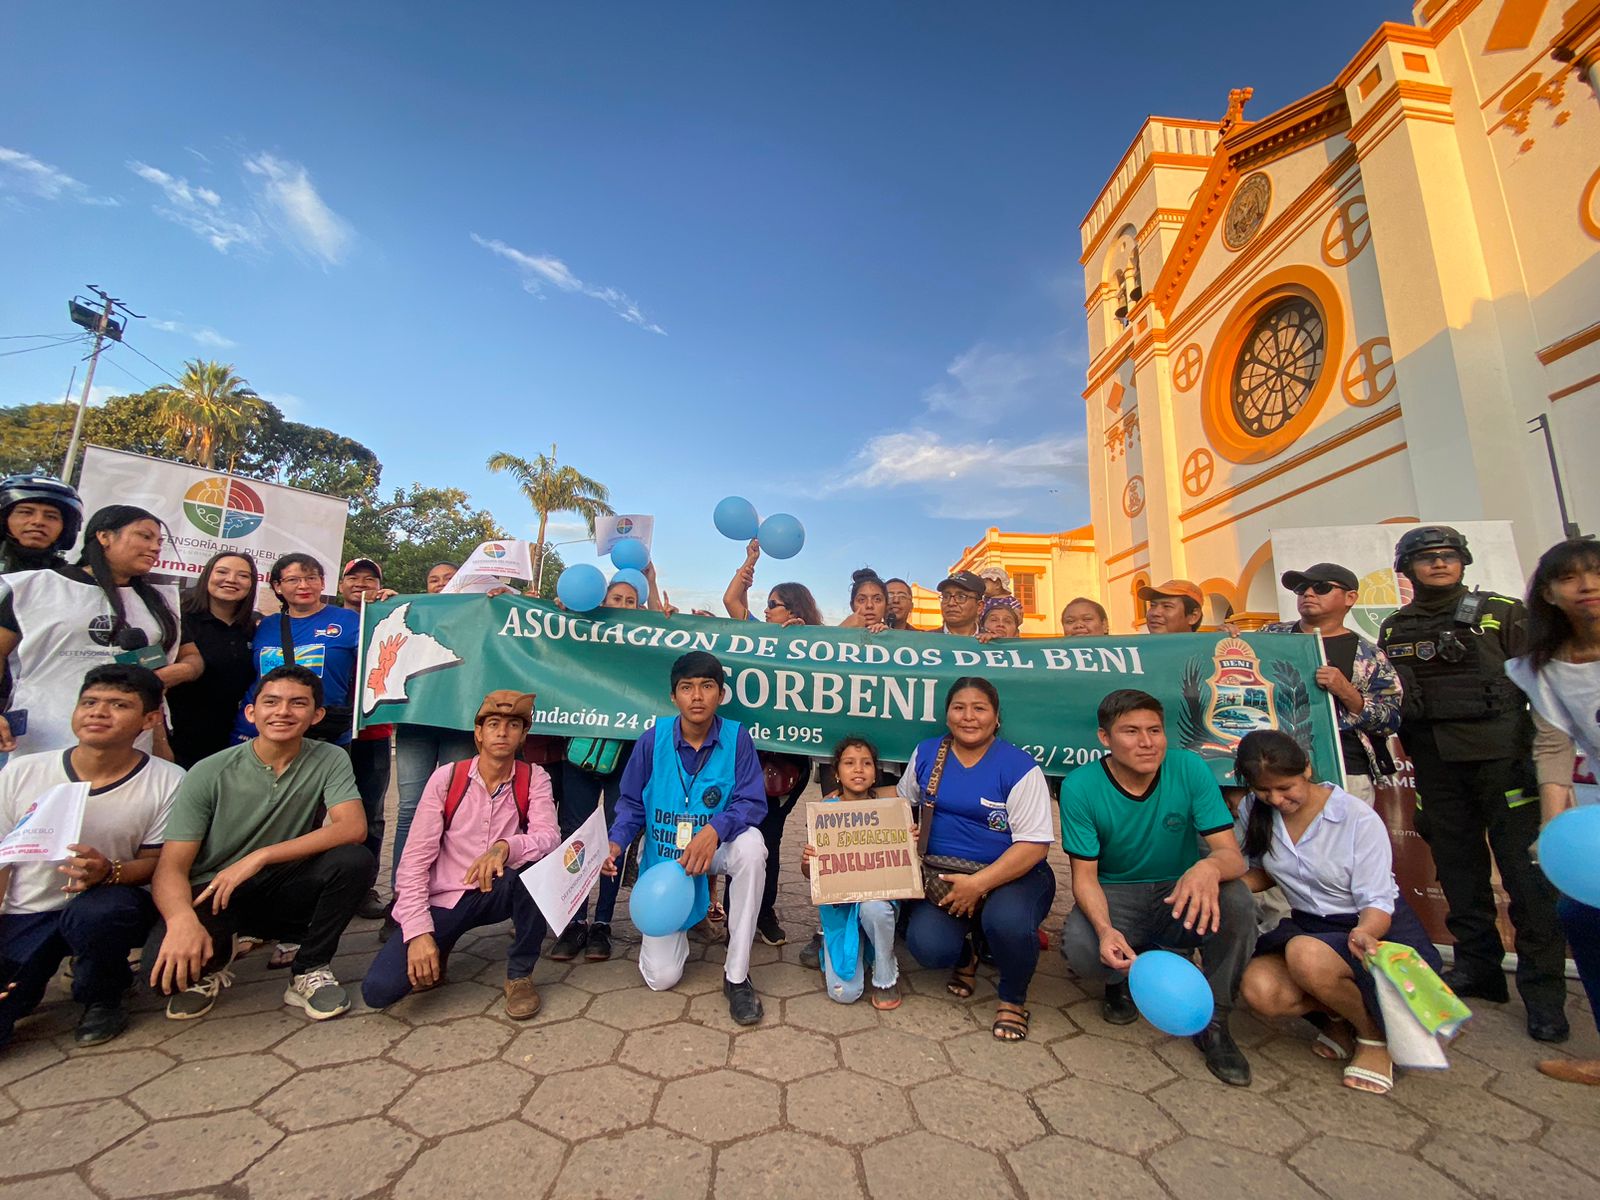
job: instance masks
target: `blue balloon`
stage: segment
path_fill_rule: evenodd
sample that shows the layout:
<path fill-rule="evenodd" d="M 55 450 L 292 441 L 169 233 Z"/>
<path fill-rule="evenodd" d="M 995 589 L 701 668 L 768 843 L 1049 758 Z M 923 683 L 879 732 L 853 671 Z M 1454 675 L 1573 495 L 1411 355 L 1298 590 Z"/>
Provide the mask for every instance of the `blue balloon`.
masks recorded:
<path fill-rule="evenodd" d="M 621 569 L 642 570 L 649 562 L 649 550 L 641 539 L 629 537 L 616 540 L 609 555 L 613 565 Z"/>
<path fill-rule="evenodd" d="M 1212 991 L 1203 974 L 1189 959 L 1168 951 L 1152 950 L 1139 954 L 1129 972 L 1129 981 L 1132 997 L 1140 1012 L 1153 1025 L 1171 1036 L 1193 1036 L 1206 1028 L 1213 1016 L 1214 1002 Z"/>
<path fill-rule="evenodd" d="M 637 594 L 639 606 L 643 608 L 648 600 L 649 591 L 647 578 L 641 571 L 633 569 L 624 569 L 615 573 L 611 578 L 610 585 L 624 583 L 633 587 Z"/>
<path fill-rule="evenodd" d="M 630 916 L 637 929 L 647 936 L 666 936 L 680 930 L 688 919 L 694 904 L 695 886 L 678 862 L 665 860 L 640 873 L 632 889 L 630 900 Z"/>
<path fill-rule="evenodd" d="M 745 498 L 730 495 L 719 502 L 714 511 L 714 523 L 719 532 L 730 539 L 747 542 L 758 535 L 760 520 L 755 507 Z"/>
<path fill-rule="evenodd" d="M 602 571 L 594 565 L 581 563 L 567 567 L 557 580 L 557 594 L 563 605 L 569 610 L 577 612 L 587 612 L 599 607 L 603 601 L 607 588 L 607 581 Z"/>
<path fill-rule="evenodd" d="M 799 553 L 805 542 L 804 528 L 796 517 L 785 513 L 778 513 L 768 517 L 761 524 L 759 530 L 759 541 L 762 552 L 775 559 L 789 559 Z"/>
<path fill-rule="evenodd" d="M 1561 813 L 1546 826 L 1537 843 L 1539 863 L 1549 881 L 1562 893 L 1584 904 L 1600 908 L 1600 805 L 1585 805 Z"/>

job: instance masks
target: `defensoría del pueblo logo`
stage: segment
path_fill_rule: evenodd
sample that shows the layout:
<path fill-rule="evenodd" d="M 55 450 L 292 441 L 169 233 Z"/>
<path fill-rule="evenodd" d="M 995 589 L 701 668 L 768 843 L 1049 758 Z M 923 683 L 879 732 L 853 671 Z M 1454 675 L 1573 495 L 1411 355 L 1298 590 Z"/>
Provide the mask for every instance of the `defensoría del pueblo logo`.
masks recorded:
<path fill-rule="evenodd" d="M 631 535 L 634 528 L 634 523 L 632 519 L 628 517 L 622 517 L 618 519 L 615 527 L 617 536 L 622 537 L 626 537 Z"/>
<path fill-rule="evenodd" d="M 503 545 L 496 543 L 487 543 L 482 548 L 482 552 L 485 557 L 493 559 L 497 559 L 505 557 L 507 552 Z"/>
<path fill-rule="evenodd" d="M 213 476 L 195 483 L 185 493 L 183 503 L 184 516 L 194 527 L 207 534 L 229 540 L 246 537 L 257 529 L 264 519 L 264 505 L 258 493 L 239 481 Z"/>
<path fill-rule="evenodd" d="M 576 874 L 581 870 L 585 856 L 585 850 L 584 843 L 580 840 L 574 840 L 566 850 L 563 856 L 563 863 L 565 868 L 569 873 Z"/>

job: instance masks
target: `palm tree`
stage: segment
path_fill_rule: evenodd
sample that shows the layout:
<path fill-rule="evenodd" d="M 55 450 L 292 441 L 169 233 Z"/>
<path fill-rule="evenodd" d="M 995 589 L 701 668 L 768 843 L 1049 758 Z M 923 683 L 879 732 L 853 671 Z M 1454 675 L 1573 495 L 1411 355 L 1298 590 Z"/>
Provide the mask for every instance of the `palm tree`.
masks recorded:
<path fill-rule="evenodd" d="M 196 359 L 186 364 L 181 382 L 154 389 L 158 402 L 157 417 L 171 438 L 182 443 L 182 458 L 211 470 L 219 450 L 235 453 L 261 421 L 267 410 L 265 403 L 234 370 L 234 365 Z"/>
<path fill-rule="evenodd" d="M 540 580 L 548 519 L 551 513 L 576 512 L 585 518 L 589 533 L 593 537 L 597 517 L 615 514 L 609 503 L 609 488 L 572 467 L 556 463 L 556 447 L 553 443 L 550 456 L 540 454 L 532 461 L 504 452 L 493 454 L 487 461 L 487 468 L 493 472 L 508 472 L 515 478 L 521 492 L 539 516 L 536 546 L 533 562 L 534 584 L 537 589 Z"/>

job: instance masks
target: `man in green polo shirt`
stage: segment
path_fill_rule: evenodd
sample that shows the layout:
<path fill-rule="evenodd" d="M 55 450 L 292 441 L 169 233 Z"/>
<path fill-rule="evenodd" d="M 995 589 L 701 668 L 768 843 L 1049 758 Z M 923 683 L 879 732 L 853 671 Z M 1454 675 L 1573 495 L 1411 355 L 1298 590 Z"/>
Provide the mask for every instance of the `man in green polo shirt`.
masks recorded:
<path fill-rule="evenodd" d="M 177 1020 L 200 1018 L 213 1007 L 221 987 L 231 983 L 230 965 L 239 928 L 300 943 L 284 999 L 318 1021 L 346 1012 L 351 1002 L 330 968 L 340 938 L 369 886 L 374 859 L 363 845 L 366 818 L 347 754 L 340 746 L 305 739 L 306 732 L 324 716 L 321 679 L 306 667 L 286 666 L 267 672 L 244 716 L 258 730 L 255 738 L 200 761 L 184 778 L 174 802 L 151 889 L 162 918 L 151 940 L 159 946 L 150 979 L 168 997 L 167 1017 Z"/>
<path fill-rule="evenodd" d="M 1062 951 L 1077 976 L 1105 982 L 1104 1019 L 1113 1024 L 1129 1024 L 1139 1017 L 1127 984 L 1127 972 L 1137 952 L 1158 947 L 1184 952 L 1197 948 L 1217 1006 L 1210 1026 L 1194 1038 L 1211 1072 L 1228 1085 L 1248 1086 L 1250 1065 L 1231 1037 L 1226 1023 L 1256 939 L 1254 902 L 1242 878 L 1247 868 L 1236 841 L 1233 820 L 1210 770 L 1199 756 L 1183 749 L 1168 753 L 1162 705 L 1149 693 L 1125 688 L 1108 694 L 1098 707 L 1099 738 L 1108 755 L 1068 775 L 1059 797 L 1063 845 L 1070 857 L 1075 906 L 1062 929 Z"/>

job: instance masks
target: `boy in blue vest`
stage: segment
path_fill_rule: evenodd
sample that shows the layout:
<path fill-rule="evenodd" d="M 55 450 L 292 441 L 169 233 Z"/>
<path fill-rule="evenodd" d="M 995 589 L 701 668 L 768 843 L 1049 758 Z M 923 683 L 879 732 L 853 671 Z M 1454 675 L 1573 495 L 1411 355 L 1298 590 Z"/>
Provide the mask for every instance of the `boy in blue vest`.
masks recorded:
<path fill-rule="evenodd" d="M 604 874 L 615 875 L 617 862 L 642 828 L 645 832 L 641 872 L 663 861 L 677 860 L 695 884 L 695 904 L 681 929 L 666 936 L 642 936 L 639 964 L 643 979 L 652 990 L 670 989 L 680 980 L 688 954 L 687 930 L 703 919 L 709 906 L 708 872 L 730 877 L 729 928 L 724 990 L 734 1022 L 751 1026 L 762 1019 L 762 1005 L 748 977 L 750 952 L 765 879 L 767 852 L 758 827 L 768 808 L 763 776 L 750 735 L 740 724 L 716 715 L 724 694 L 724 669 L 711 653 L 696 650 L 679 657 L 670 671 L 671 694 L 679 716 L 656 724 L 652 732 L 639 739 L 622 775 Z"/>

